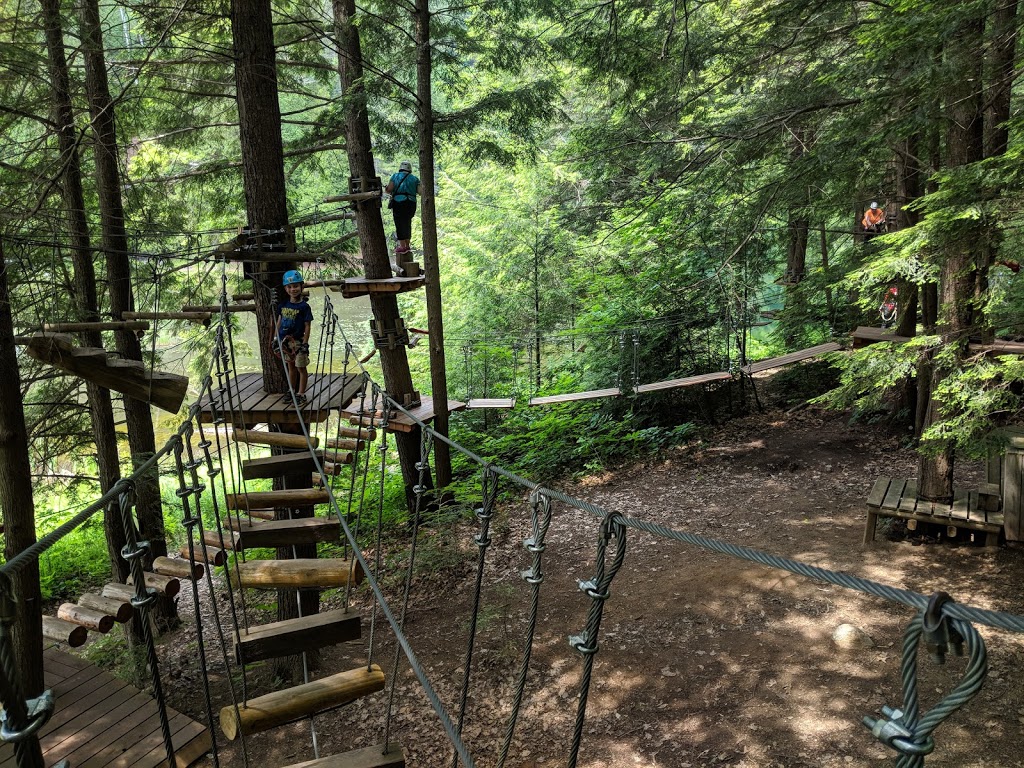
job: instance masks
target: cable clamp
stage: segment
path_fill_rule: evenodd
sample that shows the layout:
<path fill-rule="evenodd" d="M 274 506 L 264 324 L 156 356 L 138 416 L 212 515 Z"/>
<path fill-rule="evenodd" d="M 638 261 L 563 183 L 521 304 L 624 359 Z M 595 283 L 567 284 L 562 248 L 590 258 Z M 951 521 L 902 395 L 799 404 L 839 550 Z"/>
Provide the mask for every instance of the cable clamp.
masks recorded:
<path fill-rule="evenodd" d="M 526 550 L 532 553 L 541 553 L 545 551 L 546 545 L 542 543 L 538 544 L 535 537 L 531 537 L 523 541 L 523 544 Z"/>
<path fill-rule="evenodd" d="M 950 595 L 944 592 L 936 592 L 931 597 L 923 615 L 922 631 L 924 643 L 932 658 L 937 664 L 944 664 L 947 652 L 952 646 L 953 654 L 958 657 L 963 656 L 963 649 L 964 639 L 944 614 L 943 607 L 948 603 L 954 602 Z"/>
<path fill-rule="evenodd" d="M 207 472 L 208 476 L 211 480 L 215 478 L 219 475 L 222 470 L 221 467 L 210 467 Z"/>
<path fill-rule="evenodd" d="M 591 645 L 588 635 L 584 632 L 583 634 L 569 636 L 569 643 L 572 648 L 583 655 L 593 655 L 597 653 L 598 647 L 596 642 Z"/>
<path fill-rule="evenodd" d="M 601 592 L 599 591 L 596 583 L 592 580 L 578 582 L 579 589 L 593 599 L 598 600 L 607 600 L 610 596 L 610 592 Z"/>
<path fill-rule="evenodd" d="M 135 596 L 131 597 L 129 602 L 135 609 L 140 610 L 149 606 L 156 602 L 158 598 L 158 593 L 156 589 L 152 587 L 146 587 L 145 589 L 146 597 L 142 598 Z"/>
<path fill-rule="evenodd" d="M 480 534 L 476 534 L 474 538 L 477 544 L 481 548 L 485 548 L 491 544 L 491 539 L 487 537 L 482 533 Z"/>
<path fill-rule="evenodd" d="M 423 495 L 426 491 L 426 487 L 416 483 L 413 487 L 413 493 L 418 496 Z"/>
<path fill-rule="evenodd" d="M 8 723 L 9 711 L 0 712 L 0 742 L 13 743 L 22 741 L 33 735 L 43 727 L 53 714 L 55 701 L 52 690 L 46 690 L 38 697 L 26 701 L 27 717 L 27 722 L 25 726 L 19 729 L 15 729 Z"/>
<path fill-rule="evenodd" d="M 191 471 L 199 468 L 203 465 L 204 461 L 201 457 L 197 459 L 194 459 L 185 463 L 184 466 L 187 470 Z"/>
<path fill-rule="evenodd" d="M 197 516 L 191 516 L 184 519 L 182 523 L 186 530 L 190 530 L 194 527 L 200 522 L 200 518 Z"/>
<path fill-rule="evenodd" d="M 520 575 L 523 580 L 530 584 L 535 585 L 541 584 L 544 579 L 544 574 L 535 567 L 531 567 L 530 569 L 522 571 Z"/>
<path fill-rule="evenodd" d="M 130 549 L 130 544 L 126 544 L 122 549 L 120 554 L 125 560 L 130 562 L 143 556 L 150 550 L 150 543 L 145 540 L 138 541 L 134 550 Z"/>
<path fill-rule="evenodd" d="M 865 726 L 869 728 L 874 736 L 884 744 L 908 756 L 923 756 L 929 754 L 934 750 L 935 744 L 931 736 L 926 737 L 924 741 L 920 743 L 914 741 L 914 735 L 906 726 L 903 721 L 904 711 L 883 705 L 882 710 L 884 716 L 877 719 L 865 716 L 862 721 Z"/>
<path fill-rule="evenodd" d="M 480 506 L 474 509 L 474 514 L 480 522 L 491 520 L 493 517 L 493 507 Z"/>
<path fill-rule="evenodd" d="M 210 448 L 212 445 L 212 441 L 205 439 L 197 444 L 197 447 L 204 450 Z"/>

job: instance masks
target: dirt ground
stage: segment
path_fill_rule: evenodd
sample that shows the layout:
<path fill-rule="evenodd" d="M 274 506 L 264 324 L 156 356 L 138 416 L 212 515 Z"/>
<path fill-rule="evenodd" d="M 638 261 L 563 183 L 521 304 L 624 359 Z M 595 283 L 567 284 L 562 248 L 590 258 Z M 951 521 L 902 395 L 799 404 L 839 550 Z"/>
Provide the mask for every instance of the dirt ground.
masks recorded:
<path fill-rule="evenodd" d="M 909 608 L 631 530 L 625 560 L 605 605 L 578 765 L 585 768 L 682 768 L 723 765 L 750 768 L 892 764 L 893 753 L 873 739 L 860 718 L 900 704 L 899 660 L 902 632 L 912 616 Z M 672 451 L 658 460 L 559 486 L 565 493 L 624 514 L 925 593 L 941 590 L 976 606 L 1024 614 L 1024 548 L 986 549 L 979 545 L 917 536 L 910 540 L 883 523 L 873 548 L 862 547 L 866 495 L 877 476 L 914 477 L 916 457 L 884 426 L 848 423 L 848 416 L 808 408 L 794 412 L 775 410 L 732 421 L 698 445 Z M 593 576 L 599 523 L 593 516 L 556 503 L 545 550 L 536 635 L 522 709 L 506 765 L 510 768 L 550 768 L 567 765 L 583 659 L 569 647 L 568 636 L 582 631 L 590 601 L 577 584 Z M 531 534 L 527 498 L 503 505 L 492 526 L 464 730 L 476 766 L 495 766 L 513 696 L 529 618 L 530 588 L 519 575 L 530 563 L 522 542 Z M 1024 637 L 980 627 L 989 649 L 990 674 L 981 694 L 939 728 L 929 766 L 1024 766 Z M 407 629 L 413 648 L 453 718 L 457 716 L 476 571 L 475 527 L 466 525 L 451 536 L 466 556 L 460 569 L 419 579 L 408 610 Z M 451 766 L 451 747 L 404 659 L 399 667 L 390 736 L 404 744 L 409 768 Z M 386 691 L 315 719 L 321 756 L 383 742 Z M 194 661 L 194 626 L 188 623 L 161 647 L 176 706 L 204 720 L 200 682 Z M 281 766 L 313 759 L 308 720 L 250 738 L 246 747 L 251 766 Z M 955 685 L 965 660 L 953 658 L 940 668 L 921 651 L 921 698 L 926 709 Z M 364 617 L 363 642 L 326 651 L 319 675 L 365 664 L 370 612 L 365 591 L 357 598 Z M 837 625 L 851 623 L 871 636 L 871 648 L 842 650 L 831 639 Z M 373 659 L 390 673 L 394 668 L 393 646 L 378 623 Z M 269 666 L 248 671 L 250 696 L 273 688 Z M 216 706 L 227 703 L 222 664 L 211 654 Z M 221 763 L 242 765 L 240 748 L 221 739 Z M 959 467 L 958 486 L 981 481 L 979 464 Z M 394 573 L 389 582 L 397 611 L 400 578 Z M 192 611 L 183 594 L 182 615 Z"/>

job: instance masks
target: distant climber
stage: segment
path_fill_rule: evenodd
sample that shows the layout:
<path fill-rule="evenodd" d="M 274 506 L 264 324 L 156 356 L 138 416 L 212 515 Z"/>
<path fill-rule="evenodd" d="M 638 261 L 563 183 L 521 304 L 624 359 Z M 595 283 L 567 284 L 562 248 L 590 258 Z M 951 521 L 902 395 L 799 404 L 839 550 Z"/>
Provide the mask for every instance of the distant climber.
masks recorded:
<path fill-rule="evenodd" d="M 862 220 L 862 224 L 865 243 L 879 234 L 884 233 L 886 216 L 885 211 L 877 202 L 872 201 L 869 207 L 866 211 Z"/>
<path fill-rule="evenodd" d="M 898 288 L 895 284 L 888 287 L 888 288 L 879 309 L 879 313 L 881 318 L 881 327 L 885 329 L 890 327 L 896 319 L 898 314 Z"/>
<path fill-rule="evenodd" d="M 385 192 L 392 196 L 388 206 L 392 210 L 398 244 L 395 250 L 395 257 L 411 252 L 411 223 L 416 210 L 416 197 L 420 180 L 411 171 L 412 167 L 410 161 L 401 161 L 398 172 L 391 176 Z"/>
<path fill-rule="evenodd" d="M 309 350 L 308 345 L 313 317 L 312 311 L 307 301 L 303 299 L 304 278 L 298 270 L 290 270 L 284 273 L 282 281 L 288 300 L 279 305 L 272 341 L 273 349 L 283 358 L 287 365 L 289 380 L 296 396 L 296 402 L 300 407 L 306 403 L 305 392 L 308 380 Z"/>

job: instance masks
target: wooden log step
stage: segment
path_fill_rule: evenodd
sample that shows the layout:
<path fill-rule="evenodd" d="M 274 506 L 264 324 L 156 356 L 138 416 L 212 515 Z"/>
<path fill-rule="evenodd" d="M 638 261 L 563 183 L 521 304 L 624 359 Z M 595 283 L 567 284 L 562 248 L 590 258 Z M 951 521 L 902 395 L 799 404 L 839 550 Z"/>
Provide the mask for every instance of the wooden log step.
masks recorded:
<path fill-rule="evenodd" d="M 181 312 L 208 312 L 212 314 L 219 314 L 221 310 L 220 305 L 183 305 Z M 243 304 L 226 305 L 225 311 L 230 313 L 241 312 L 256 312 L 256 307 L 255 303 L 247 303 Z"/>
<path fill-rule="evenodd" d="M 323 459 L 326 463 L 335 464 L 352 464 L 355 457 L 355 453 L 351 451 L 326 451 L 323 455 Z"/>
<path fill-rule="evenodd" d="M 360 616 L 357 612 L 349 610 L 334 610 L 297 618 L 251 627 L 248 632 L 240 631 L 235 633 L 234 648 L 236 660 L 240 664 L 246 664 L 267 659 L 293 655 L 361 638 Z"/>
<path fill-rule="evenodd" d="M 312 489 L 297 489 L 262 492 L 251 492 L 244 494 L 226 494 L 225 501 L 227 509 L 244 511 L 265 510 L 279 508 L 294 508 L 321 504 L 329 502 L 329 495 L 325 492 Z"/>
<path fill-rule="evenodd" d="M 44 615 L 42 619 L 42 633 L 44 638 L 65 644 L 71 647 L 80 647 L 87 641 L 88 631 L 84 626 L 65 621 L 61 619 Z"/>
<path fill-rule="evenodd" d="M 106 634 L 113 628 L 115 621 L 113 616 L 107 613 L 72 603 L 64 603 L 58 607 L 57 617 L 64 621 L 83 626 L 87 629 Z"/>
<path fill-rule="evenodd" d="M 174 577 L 170 577 L 150 572 L 145 572 L 145 585 L 156 590 L 160 594 L 170 598 L 175 597 L 180 591 L 180 580 Z M 129 576 L 129 584 L 110 583 L 104 586 L 101 594 L 105 597 L 119 598 L 129 600 L 135 596 L 135 587 L 131 584 L 132 580 Z"/>
<path fill-rule="evenodd" d="M 397 742 L 392 742 L 385 745 L 381 744 L 289 766 L 285 768 L 405 768 L 405 755 L 403 747 Z"/>
<path fill-rule="evenodd" d="M 234 439 L 238 442 L 304 450 L 308 449 L 305 437 L 301 435 L 283 433 L 241 429 L 234 429 L 233 434 Z M 319 438 L 311 435 L 310 440 L 315 449 L 319 446 Z"/>
<path fill-rule="evenodd" d="M 193 551 L 196 563 L 201 562 L 209 566 L 219 567 L 224 565 L 227 560 L 227 553 L 216 545 L 212 547 L 208 544 L 204 553 L 204 548 L 198 543 L 193 543 Z M 190 556 L 188 543 L 181 547 L 179 552 L 180 556 L 188 560 Z"/>
<path fill-rule="evenodd" d="M 331 449 L 341 449 L 349 451 L 356 451 L 365 449 L 367 441 L 348 438 L 330 438 L 325 441 L 325 447 Z"/>
<path fill-rule="evenodd" d="M 312 588 L 323 589 L 347 586 L 352 565 L 349 560 L 334 558 L 316 559 L 268 560 L 252 560 L 238 564 L 237 569 L 229 569 L 229 577 L 234 585 L 251 588 L 281 589 Z M 363 572 L 357 561 L 354 567 L 355 584 L 362 582 Z"/>
<path fill-rule="evenodd" d="M 336 430 L 336 434 L 340 437 L 360 439 L 373 442 L 376 438 L 376 430 L 365 427 L 341 427 Z M 334 447 L 329 445 L 327 447 Z"/>
<path fill-rule="evenodd" d="M 189 312 L 185 311 L 177 312 L 169 311 L 171 312 L 122 312 L 123 320 L 184 320 L 208 324 L 212 316 L 212 312 Z"/>
<path fill-rule="evenodd" d="M 340 524 L 336 518 L 313 517 L 287 520 L 259 521 L 231 520 L 233 526 L 238 528 L 240 535 L 238 549 L 248 549 L 266 547 L 286 547 L 294 545 L 309 544 L 338 540 L 340 535 Z"/>
<path fill-rule="evenodd" d="M 312 454 L 306 452 L 285 454 L 263 458 L 251 459 L 243 461 L 241 473 L 244 480 L 279 477 L 292 472 L 312 472 L 316 467 Z M 318 452 L 319 459 L 323 461 L 323 454 Z"/>
<path fill-rule="evenodd" d="M 203 534 L 205 542 L 208 546 L 230 551 L 234 551 L 237 543 L 237 535 L 226 529 L 220 533 L 215 530 L 204 530 Z"/>
<path fill-rule="evenodd" d="M 95 331 L 129 331 L 134 332 L 150 330 L 150 323 L 142 321 L 126 321 L 104 322 L 80 322 L 48 323 L 43 325 L 43 330 L 47 332 L 60 333 Z"/>
<path fill-rule="evenodd" d="M 173 559 L 166 557 L 156 557 L 153 563 L 153 571 L 158 574 L 165 576 L 175 577 L 181 579 L 196 580 L 202 578 L 205 572 L 205 567 L 201 564 L 192 562 L 187 559 Z"/>
<path fill-rule="evenodd" d="M 251 699 L 243 707 L 225 706 L 220 713 L 221 729 L 229 740 L 256 733 L 321 712 L 338 707 L 383 689 L 386 680 L 380 666 L 372 665 L 369 669 L 363 667 Z"/>
<path fill-rule="evenodd" d="M 77 600 L 80 606 L 97 610 L 112 616 L 117 623 L 126 623 L 134 616 L 134 608 L 130 603 L 121 599 L 104 597 L 98 593 L 85 593 Z"/>

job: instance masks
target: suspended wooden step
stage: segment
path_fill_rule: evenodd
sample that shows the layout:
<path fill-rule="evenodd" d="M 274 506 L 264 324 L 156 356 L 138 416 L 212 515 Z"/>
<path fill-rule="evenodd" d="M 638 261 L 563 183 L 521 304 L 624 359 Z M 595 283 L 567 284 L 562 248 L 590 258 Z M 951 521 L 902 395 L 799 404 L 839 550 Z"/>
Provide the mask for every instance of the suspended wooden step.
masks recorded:
<path fill-rule="evenodd" d="M 370 294 L 392 294 L 408 292 L 421 288 L 425 285 L 425 277 L 421 275 L 414 277 L 395 277 L 379 279 L 355 278 L 346 279 L 343 285 L 330 288 L 333 292 L 340 292 L 344 298 L 353 298 Z"/>
<path fill-rule="evenodd" d="M 324 458 L 325 462 L 334 465 L 343 465 L 352 464 L 355 457 L 355 453 L 348 451 L 328 451 L 324 453 Z"/>
<path fill-rule="evenodd" d="M 196 312 L 205 313 L 218 314 L 222 311 L 221 305 L 184 305 L 181 312 Z M 230 313 L 255 312 L 256 308 L 255 303 L 246 303 L 242 304 L 229 304 L 224 307 L 223 311 Z"/>
<path fill-rule="evenodd" d="M 238 664 L 247 664 L 267 659 L 293 655 L 361 638 L 361 625 L 359 613 L 349 610 L 333 610 L 298 618 L 250 627 L 248 631 L 235 632 L 234 645 L 235 656 Z"/>
<path fill-rule="evenodd" d="M 193 545 L 194 558 L 196 562 L 217 567 L 223 566 L 227 559 L 227 553 L 217 545 L 206 547 L 204 557 L 204 549 L 197 541 Z M 179 554 L 187 560 L 191 557 L 187 543 L 180 548 Z"/>
<path fill-rule="evenodd" d="M 97 348 L 79 348 L 71 337 L 63 334 L 37 333 L 27 337 L 20 337 L 16 341 L 25 345 L 27 353 L 33 358 L 104 387 L 141 401 L 151 403 L 168 412 L 177 413 L 187 393 L 189 378 L 175 374 L 150 370 L 140 361 L 128 361 L 108 357 L 105 350 Z"/>
<path fill-rule="evenodd" d="M 208 546 L 230 551 L 235 551 L 235 547 L 237 543 L 237 535 L 230 531 L 224 530 L 219 533 L 215 530 L 204 530 L 203 534 L 205 542 Z"/>
<path fill-rule="evenodd" d="M 349 420 L 351 424 L 367 427 L 378 425 L 381 412 L 377 410 L 376 415 L 372 414 L 360 413 L 358 403 L 354 403 L 345 409 L 345 413 L 349 415 Z M 411 415 L 420 421 L 427 423 L 433 419 L 436 413 L 434 401 L 430 396 L 423 396 L 419 405 L 406 409 Z M 400 411 L 392 414 L 386 428 L 390 431 L 411 432 L 419 426 L 410 416 Z M 456 400 L 448 400 L 447 404 L 449 413 L 460 411 L 466 409 L 466 404 Z"/>
<path fill-rule="evenodd" d="M 264 424 L 297 424 L 299 419 L 290 393 L 269 393 L 264 390 L 262 373 L 242 373 L 230 379 L 231 404 L 214 392 L 214 400 L 208 395 L 202 398 L 200 417 L 203 422 L 213 422 L 217 416 L 229 416 L 245 425 Z M 363 390 L 365 383 L 362 377 L 356 374 L 327 373 L 323 374 L 310 374 L 306 392 L 307 404 L 300 409 L 304 420 L 308 423 L 326 421 L 331 411 L 344 408 Z"/>
<path fill-rule="evenodd" d="M 468 400 L 466 408 L 471 409 L 509 409 L 514 408 L 516 402 L 515 398 L 475 398 Z"/>
<path fill-rule="evenodd" d="M 276 520 L 276 511 L 273 509 L 255 509 L 244 511 L 244 515 L 240 509 L 240 516 L 248 518 L 255 518 L 261 520 Z"/>
<path fill-rule="evenodd" d="M 355 438 L 371 442 L 376 439 L 376 430 L 366 427 L 357 427 L 353 428 L 345 427 L 340 427 L 335 431 L 339 438 Z M 328 445 L 327 447 L 336 447 Z"/>
<path fill-rule="evenodd" d="M 364 696 L 380 691 L 384 688 L 385 678 L 380 666 L 372 665 L 369 669 L 363 667 L 251 699 L 243 707 L 225 706 L 220 713 L 221 729 L 229 740 L 261 732 L 277 726 L 344 705 Z"/>
<path fill-rule="evenodd" d="M 113 628 L 115 621 L 113 616 L 106 612 L 71 603 L 65 603 L 59 606 L 57 613 L 58 619 L 85 627 L 86 629 L 106 634 Z"/>
<path fill-rule="evenodd" d="M 397 742 L 393 742 L 386 745 L 377 745 L 314 760 L 288 766 L 285 768 L 405 768 L 405 755 L 403 747 Z"/>
<path fill-rule="evenodd" d="M 733 379 L 732 374 L 728 372 L 717 372 L 698 375 L 677 379 L 640 385 L 636 387 L 635 392 L 639 394 L 694 386 Z"/>
<path fill-rule="evenodd" d="M 144 580 L 146 587 L 155 588 L 157 592 L 169 597 L 173 597 L 180 592 L 180 579 L 177 577 L 164 575 L 148 571 L 144 573 Z M 118 587 L 124 587 L 131 590 L 134 595 L 133 578 L 129 576 L 127 585 L 116 585 Z M 103 594 L 107 596 L 115 596 L 107 594 L 107 587 L 111 587 L 115 585 L 107 585 L 104 589 Z"/>
<path fill-rule="evenodd" d="M 604 389 L 587 391 L 557 395 L 536 397 L 530 399 L 528 404 L 531 406 L 557 404 L 609 397 L 615 397 L 621 395 L 621 390 L 618 388 L 608 388 Z"/>
<path fill-rule="evenodd" d="M 363 576 L 362 568 L 357 561 L 354 568 L 349 560 L 334 558 L 318 559 L 268 560 L 252 560 L 238 564 L 237 571 L 233 568 L 228 570 L 229 577 L 234 585 L 251 588 L 284 589 L 312 588 L 323 589 L 342 587 L 348 585 L 350 573 L 353 575 L 355 584 L 361 583 Z"/>
<path fill-rule="evenodd" d="M 233 434 L 234 440 L 244 443 L 296 449 L 307 449 L 306 438 L 302 435 L 241 429 L 234 429 Z M 319 438 L 310 435 L 310 441 L 315 449 L 319 446 Z"/>
<path fill-rule="evenodd" d="M 79 647 L 84 645 L 88 637 L 88 630 L 83 626 L 75 624 L 54 617 L 43 615 L 42 620 L 42 633 L 44 638 L 65 644 L 71 647 Z"/>
<path fill-rule="evenodd" d="M 107 598 L 98 593 L 85 593 L 77 600 L 80 606 L 97 610 L 112 616 L 117 623 L 125 623 L 133 617 L 134 609 L 130 602 L 115 598 Z"/>
<path fill-rule="evenodd" d="M 303 471 L 308 472 L 315 470 L 316 466 L 313 456 L 307 451 L 247 460 L 242 462 L 241 476 L 245 480 L 280 477 L 288 473 Z M 323 452 L 317 452 L 318 459 L 323 460 Z"/>
<path fill-rule="evenodd" d="M 331 449 L 338 449 L 350 451 L 357 451 L 366 449 L 367 441 L 348 438 L 328 438 L 325 442 L 325 447 Z"/>
<path fill-rule="evenodd" d="M 194 311 L 188 311 L 172 312 L 123 312 L 121 317 L 125 320 L 175 320 L 197 322 L 208 325 L 212 316 L 212 312 Z"/>
<path fill-rule="evenodd" d="M 194 563 L 186 559 L 173 559 L 166 557 L 156 557 L 153 562 L 153 571 L 160 575 L 182 579 L 193 580 L 197 580 L 202 578 L 205 572 L 205 568 L 202 564 Z"/>
<path fill-rule="evenodd" d="M 901 344 L 910 341 L 910 337 L 901 336 L 887 330 L 871 326 L 867 327 L 862 326 L 857 328 L 851 333 L 852 345 L 855 349 L 879 342 L 887 342 Z M 972 341 L 968 343 L 968 351 L 972 354 L 1024 354 L 1024 343 L 997 339 L 990 342 Z"/>
<path fill-rule="evenodd" d="M 150 322 L 130 321 L 126 319 L 125 321 L 113 321 L 48 323 L 43 325 L 43 330 L 48 333 L 67 333 L 97 331 L 114 331 L 137 332 L 150 330 Z"/>
<path fill-rule="evenodd" d="M 250 511 L 257 510 L 270 510 L 278 508 L 293 508 L 328 503 L 330 498 L 326 492 L 309 489 L 298 489 L 262 492 L 249 492 L 245 494 L 227 494 L 224 499 L 228 510 Z"/>
<path fill-rule="evenodd" d="M 834 341 L 773 358 L 749 364 L 741 369 L 746 373 L 751 374 L 805 360 L 824 354 L 840 350 L 842 346 Z"/>
<path fill-rule="evenodd" d="M 261 521 L 250 521 L 229 518 L 223 522 L 239 532 L 238 549 L 248 549 L 268 547 L 287 547 L 295 545 L 312 544 L 329 541 L 336 542 L 340 535 L 340 524 L 337 518 L 314 517 L 285 520 Z"/>

